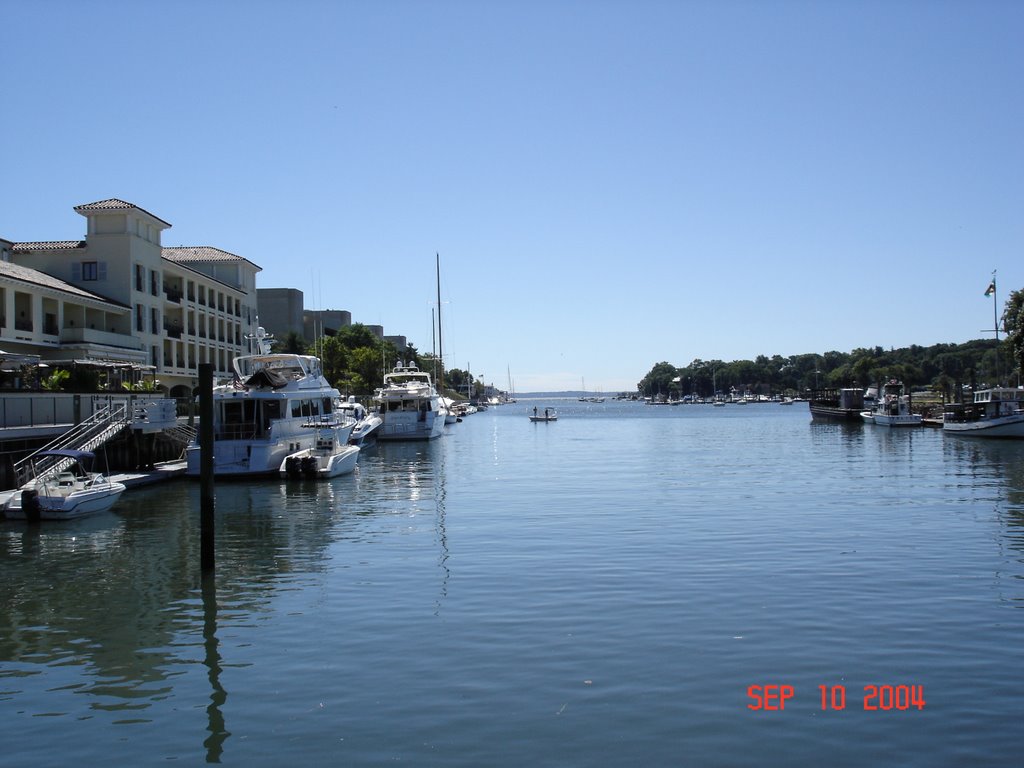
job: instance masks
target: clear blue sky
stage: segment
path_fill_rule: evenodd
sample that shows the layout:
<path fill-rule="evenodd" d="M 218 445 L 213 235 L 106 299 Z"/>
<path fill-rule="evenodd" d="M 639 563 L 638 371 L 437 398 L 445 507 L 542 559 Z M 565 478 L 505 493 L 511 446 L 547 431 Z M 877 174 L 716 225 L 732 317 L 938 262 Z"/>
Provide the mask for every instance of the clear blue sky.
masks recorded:
<path fill-rule="evenodd" d="M 517 391 L 632 388 L 659 360 L 723 359 L 967 341 L 992 327 L 992 303 L 982 295 L 996 269 L 1001 303 L 1024 279 L 1024 2 L 557 2 L 348 2 L 0 0 L 3 35 L 0 236 L 14 241 L 82 238 L 85 222 L 72 207 L 112 196 L 130 201 L 171 223 L 164 245 L 211 245 L 260 264 L 259 287 L 299 287 L 309 308 L 342 309 L 430 351 L 436 252 L 441 256 L 445 361 L 504 387 L 510 370 Z"/>

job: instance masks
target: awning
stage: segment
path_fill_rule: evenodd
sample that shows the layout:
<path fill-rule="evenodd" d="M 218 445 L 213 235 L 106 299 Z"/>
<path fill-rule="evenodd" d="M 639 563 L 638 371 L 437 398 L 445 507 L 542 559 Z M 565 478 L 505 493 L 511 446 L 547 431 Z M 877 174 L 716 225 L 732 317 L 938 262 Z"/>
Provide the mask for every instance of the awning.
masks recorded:
<path fill-rule="evenodd" d="M 25 365 L 37 365 L 40 361 L 40 355 L 29 355 L 18 353 L 12 353 L 0 350 L 0 370 L 4 370 L 13 371 Z"/>
<path fill-rule="evenodd" d="M 156 367 L 152 365 L 135 363 L 122 360 L 87 358 L 78 358 L 74 359 L 48 359 L 44 361 L 47 365 L 54 366 L 73 366 L 88 367 L 106 369 L 129 369 L 143 371 L 155 371 Z"/>

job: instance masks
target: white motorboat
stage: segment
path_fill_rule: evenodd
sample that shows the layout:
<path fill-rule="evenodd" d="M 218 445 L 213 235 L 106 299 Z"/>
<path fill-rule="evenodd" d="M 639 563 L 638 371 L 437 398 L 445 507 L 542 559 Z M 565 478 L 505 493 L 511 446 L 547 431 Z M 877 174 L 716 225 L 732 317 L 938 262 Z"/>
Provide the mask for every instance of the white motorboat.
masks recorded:
<path fill-rule="evenodd" d="M 234 361 L 235 378 L 213 388 L 214 448 L 213 471 L 216 476 L 244 476 L 277 473 L 287 456 L 314 447 L 315 431 L 308 427 L 309 423 L 334 419 L 335 403 L 340 400 L 340 394 L 324 377 L 320 358 L 290 353 L 271 353 L 270 338 L 261 326 L 254 337 L 257 343 L 258 353 L 236 357 Z M 186 450 L 186 475 L 197 476 L 200 472 L 200 447 L 197 439 Z"/>
<path fill-rule="evenodd" d="M 383 422 L 378 435 L 378 440 L 423 440 L 435 438 L 442 434 L 445 420 L 444 413 L 440 408 L 439 397 L 428 372 L 418 370 L 418 366 L 399 363 L 392 371 L 384 376 L 384 386 L 376 391 L 373 399 L 377 404 L 377 411 Z"/>
<path fill-rule="evenodd" d="M 454 401 L 450 398 L 441 396 L 439 399 L 440 405 L 445 415 L 444 417 L 446 425 L 457 423 L 460 419 L 460 415 Z"/>
<path fill-rule="evenodd" d="M 533 414 L 529 416 L 530 422 L 551 422 L 557 420 L 557 413 L 554 409 L 548 408 L 544 409 L 543 413 L 539 413 L 537 408 L 535 406 Z"/>
<path fill-rule="evenodd" d="M 350 444 L 362 447 L 368 445 L 376 440 L 378 432 L 383 423 L 381 417 L 375 412 L 369 410 L 356 400 L 355 396 L 349 396 L 347 400 L 338 403 L 337 410 L 342 414 L 356 422 L 348 441 Z"/>
<path fill-rule="evenodd" d="M 951 434 L 989 438 L 1024 438 L 1024 388 L 996 388 L 975 391 L 973 404 L 950 404 L 943 415 L 943 432 Z"/>
<path fill-rule="evenodd" d="M 114 505 L 126 489 L 124 484 L 111 480 L 103 474 L 88 471 L 82 460 L 90 461 L 95 457 L 92 452 L 61 449 L 40 451 L 32 459 L 33 477 L 11 496 L 4 510 L 6 516 L 13 519 L 42 520 L 68 520 L 108 510 Z M 39 469 L 43 459 L 51 459 L 49 469 Z"/>
<path fill-rule="evenodd" d="M 348 444 L 355 422 L 348 418 L 341 422 L 309 425 L 316 430 L 315 446 L 288 455 L 281 464 L 279 470 L 280 475 L 292 479 L 327 479 L 352 472 L 355 468 L 360 451 L 359 446 Z"/>
<path fill-rule="evenodd" d="M 911 396 L 906 393 L 902 384 L 895 381 L 890 381 L 883 386 L 882 391 L 875 402 L 874 406 L 868 413 L 872 414 L 870 422 L 880 426 L 898 427 L 909 426 L 920 426 L 922 422 L 922 415 L 913 413 L 911 409 Z"/>

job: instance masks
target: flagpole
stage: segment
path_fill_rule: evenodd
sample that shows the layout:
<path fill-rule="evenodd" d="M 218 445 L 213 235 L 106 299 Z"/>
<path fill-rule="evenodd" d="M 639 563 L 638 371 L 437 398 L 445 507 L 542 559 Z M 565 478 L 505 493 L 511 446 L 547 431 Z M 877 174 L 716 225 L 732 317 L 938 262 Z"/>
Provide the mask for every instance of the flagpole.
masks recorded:
<path fill-rule="evenodd" d="M 999 341 L 998 312 L 996 282 L 996 270 L 994 270 L 992 274 L 992 283 L 993 291 L 992 289 L 993 307 L 994 327 L 997 346 Z"/>
<path fill-rule="evenodd" d="M 996 342 L 995 351 L 995 368 L 997 385 L 1001 385 L 999 358 L 999 339 L 998 316 L 997 288 L 996 279 L 997 269 L 992 271 L 992 279 L 989 292 L 991 293 L 993 302 L 993 328 Z"/>

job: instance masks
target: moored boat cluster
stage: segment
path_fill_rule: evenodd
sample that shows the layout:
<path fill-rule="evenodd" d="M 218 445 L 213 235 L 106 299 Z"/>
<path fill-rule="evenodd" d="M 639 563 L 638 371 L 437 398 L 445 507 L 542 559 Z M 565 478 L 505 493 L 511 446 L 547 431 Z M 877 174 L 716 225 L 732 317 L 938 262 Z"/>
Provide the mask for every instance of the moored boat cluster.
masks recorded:
<path fill-rule="evenodd" d="M 850 388 L 817 390 L 810 399 L 809 406 L 812 419 L 868 423 L 885 427 L 940 426 L 945 433 L 984 438 L 1011 438 L 1024 439 L 1024 388 L 994 387 L 974 391 L 972 403 L 946 403 L 935 417 L 927 418 L 913 408 L 911 396 L 899 382 L 891 381 L 884 385 L 880 393 L 871 401 L 860 388 Z"/>
<path fill-rule="evenodd" d="M 219 478 L 277 476 L 291 480 L 332 478 L 355 471 L 360 451 L 378 440 L 430 440 L 441 435 L 445 425 L 459 420 L 458 406 L 439 395 L 430 374 L 410 364 L 400 363 L 384 377 L 383 385 L 375 391 L 369 409 L 351 397 L 345 398 L 326 380 L 319 357 L 270 351 L 270 336 L 260 327 L 256 335 L 257 353 L 235 357 L 233 378 L 212 387 L 213 439 L 213 475 Z M 93 456 L 86 451 L 39 451 L 33 458 L 31 480 L 9 493 L 4 508 L 8 517 L 31 519 L 65 519 L 111 508 L 126 486 L 83 468 L 80 461 Z M 198 436 L 186 447 L 184 474 L 197 477 L 201 474 L 203 453 Z"/>

